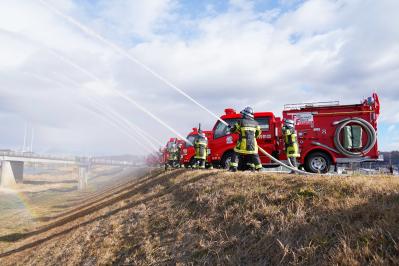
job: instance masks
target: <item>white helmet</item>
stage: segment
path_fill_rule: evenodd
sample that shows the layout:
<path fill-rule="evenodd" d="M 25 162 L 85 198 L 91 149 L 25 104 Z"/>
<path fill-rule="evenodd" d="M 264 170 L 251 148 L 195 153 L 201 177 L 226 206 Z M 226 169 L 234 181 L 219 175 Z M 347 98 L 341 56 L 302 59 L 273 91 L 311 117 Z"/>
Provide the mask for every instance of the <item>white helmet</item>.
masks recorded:
<path fill-rule="evenodd" d="M 246 117 L 254 119 L 254 113 L 253 108 L 249 107 L 246 107 L 245 109 L 240 112 L 244 117 Z"/>
<path fill-rule="evenodd" d="M 295 127 L 295 123 L 294 120 L 288 119 L 287 118 L 284 122 L 284 125 L 289 128 L 293 128 Z"/>

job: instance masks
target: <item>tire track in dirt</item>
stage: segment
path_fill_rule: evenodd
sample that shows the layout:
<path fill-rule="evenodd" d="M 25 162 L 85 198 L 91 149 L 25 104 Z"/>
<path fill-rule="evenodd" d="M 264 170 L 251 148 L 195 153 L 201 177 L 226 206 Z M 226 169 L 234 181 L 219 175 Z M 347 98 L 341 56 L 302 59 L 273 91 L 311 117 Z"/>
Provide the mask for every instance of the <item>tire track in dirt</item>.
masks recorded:
<path fill-rule="evenodd" d="M 106 213 L 58 232 L 26 244 L 19 247 L 0 254 L 0 259 L 26 250 L 35 247 L 48 241 L 71 232 L 76 229 L 92 224 L 93 222 L 100 221 L 116 214 L 120 212 L 137 206 L 169 194 L 175 190 L 213 175 L 215 172 L 205 173 L 177 184 L 171 185 L 170 179 L 187 171 L 183 170 L 176 170 L 167 174 L 166 174 L 139 187 L 121 195 L 111 200 L 90 208 L 90 213 L 88 209 L 83 211 L 78 215 L 74 215 L 55 223 L 50 227 L 43 228 L 43 230 L 39 230 L 29 233 L 29 237 L 38 235 L 66 224 L 94 212 L 121 201 L 134 195 L 141 191 L 145 191 L 157 185 L 170 185 L 157 194 L 152 195 L 140 200 L 134 201 L 129 203 L 124 206 L 114 209 Z"/>
<path fill-rule="evenodd" d="M 38 220 L 46 222 L 51 220 L 55 220 L 77 212 L 99 202 L 109 199 L 110 194 L 114 194 L 112 196 L 119 194 L 123 192 L 131 189 L 135 186 L 139 185 L 147 181 L 152 178 L 156 178 L 159 175 L 163 173 L 163 171 L 159 171 L 154 173 L 155 174 L 144 173 L 140 175 L 133 180 L 123 181 L 116 185 L 110 188 L 104 190 L 100 192 L 97 192 L 84 199 L 85 203 L 76 206 L 76 205 L 65 211 L 56 215 L 52 216 L 39 218 Z M 147 176 L 147 178 L 144 177 Z M 1 241 L 1 236 L 0 239 Z"/>
<path fill-rule="evenodd" d="M 104 208 L 128 197 L 133 193 L 139 192 L 143 188 L 134 189 L 135 187 L 144 183 L 149 180 L 153 179 L 149 184 L 155 183 L 158 179 L 154 179 L 155 178 L 151 175 L 140 180 L 136 180 L 136 182 L 128 187 L 121 189 L 121 193 L 127 190 L 129 191 L 118 196 L 113 195 L 111 199 L 109 194 L 104 195 L 98 200 L 91 203 L 84 207 L 78 207 L 73 213 L 63 215 L 62 218 L 51 223 L 45 225 L 33 231 L 28 232 L 24 233 L 18 233 L 7 235 L 0 237 L 0 241 L 7 242 L 15 242 L 47 231 L 73 221 L 77 219 L 85 216 Z M 157 178 L 162 172 L 154 176 Z"/>

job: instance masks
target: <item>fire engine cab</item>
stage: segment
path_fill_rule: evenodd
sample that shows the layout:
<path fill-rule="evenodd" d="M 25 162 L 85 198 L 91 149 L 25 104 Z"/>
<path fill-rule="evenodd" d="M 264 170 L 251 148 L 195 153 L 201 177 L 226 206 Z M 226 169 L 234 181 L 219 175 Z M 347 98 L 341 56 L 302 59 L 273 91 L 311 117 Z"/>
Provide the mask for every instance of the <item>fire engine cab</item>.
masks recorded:
<path fill-rule="evenodd" d="M 238 139 L 238 134 L 231 134 L 228 127 L 224 123 L 217 121 L 213 129 L 211 139 L 209 139 L 209 147 L 211 151 L 211 160 L 214 165 L 219 165 L 223 168 L 228 168 L 233 154 L 235 145 Z M 275 157 L 279 157 L 278 150 L 279 152 L 279 139 L 276 133 L 278 133 L 278 127 L 281 127 L 281 118 L 276 118 L 272 112 L 256 112 L 254 115 L 255 119 L 260 125 L 262 133 L 258 139 L 258 143 L 262 148 Z M 225 114 L 220 118 L 232 126 L 241 119 L 241 114 L 236 112 L 234 109 L 228 108 L 230 109 L 225 109 Z M 260 153 L 262 164 L 266 165 L 271 163 L 269 158 Z"/>
<path fill-rule="evenodd" d="M 379 100 L 376 93 L 359 104 L 347 105 L 341 105 L 337 102 L 290 104 L 285 106 L 283 113 L 283 119 L 291 119 L 295 121 L 301 157 L 299 160 L 301 167 L 310 172 L 317 173 L 325 173 L 329 171 L 331 166 L 340 163 L 346 163 L 372 161 L 379 160 L 379 155 L 377 141 L 377 124 L 380 108 Z M 262 132 L 258 140 L 258 145 L 279 160 L 286 160 L 284 141 L 282 135 L 282 126 L 283 120 L 270 112 L 257 112 L 253 115 L 261 128 Z M 230 133 L 228 127 L 218 120 L 208 137 L 211 154 L 209 160 L 213 165 L 219 165 L 224 168 L 228 168 L 233 152 L 234 147 L 239 135 Z M 230 125 L 235 124 L 242 116 L 233 109 L 229 108 L 221 118 Z M 271 163 L 269 158 L 259 153 L 263 166 L 277 166 Z"/>

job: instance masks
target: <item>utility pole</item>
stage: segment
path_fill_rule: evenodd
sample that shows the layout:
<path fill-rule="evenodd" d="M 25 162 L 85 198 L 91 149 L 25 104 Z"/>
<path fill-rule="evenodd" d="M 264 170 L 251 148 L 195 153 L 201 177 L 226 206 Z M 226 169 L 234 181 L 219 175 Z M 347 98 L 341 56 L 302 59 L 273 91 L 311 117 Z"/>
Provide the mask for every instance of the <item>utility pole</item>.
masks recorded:
<path fill-rule="evenodd" d="M 22 152 L 25 152 L 26 150 L 27 133 L 28 129 L 28 125 L 26 122 L 25 126 L 24 139 L 23 143 Z"/>
<path fill-rule="evenodd" d="M 30 152 L 34 153 L 33 152 L 33 148 L 34 134 L 34 128 L 32 127 L 31 133 L 31 137 Z"/>

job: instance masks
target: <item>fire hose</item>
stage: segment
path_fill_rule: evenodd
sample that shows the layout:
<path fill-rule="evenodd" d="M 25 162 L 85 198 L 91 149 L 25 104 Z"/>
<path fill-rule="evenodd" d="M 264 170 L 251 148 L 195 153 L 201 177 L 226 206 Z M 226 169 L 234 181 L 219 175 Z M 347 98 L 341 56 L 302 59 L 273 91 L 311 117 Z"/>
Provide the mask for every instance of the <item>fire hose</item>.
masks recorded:
<path fill-rule="evenodd" d="M 313 174 L 305 171 L 299 170 L 299 169 L 294 167 L 290 161 L 289 159 L 288 161 L 291 166 L 290 166 L 275 158 L 270 154 L 265 151 L 265 150 L 260 147 L 259 148 L 260 152 L 268 157 L 269 159 L 282 166 L 299 174 L 304 174 L 309 175 Z"/>
<path fill-rule="evenodd" d="M 272 161 L 280 165 L 281 166 L 286 168 L 294 172 L 299 174 L 312 175 L 312 173 L 300 170 L 292 165 L 292 164 L 288 158 L 288 163 L 291 165 L 288 165 L 277 159 L 267 152 L 262 148 L 259 145 L 258 147 L 259 151 L 266 156 Z M 217 119 L 225 125 L 225 126 L 230 127 L 230 126 L 227 122 L 220 118 Z"/>
<path fill-rule="evenodd" d="M 340 121 L 334 122 L 334 125 L 338 125 L 335 132 L 334 139 L 334 143 L 337 150 L 340 153 L 348 157 L 355 158 L 361 157 L 368 153 L 372 150 L 375 145 L 377 141 L 377 134 L 374 128 L 370 123 L 363 119 L 359 118 L 348 118 Z M 367 143 L 360 151 L 354 152 L 344 148 L 340 139 L 341 132 L 348 124 L 357 124 L 361 126 L 366 131 L 367 137 Z"/>
<path fill-rule="evenodd" d="M 311 175 L 312 173 L 300 170 L 292 165 L 292 164 L 288 158 L 288 163 L 291 165 L 288 165 L 277 159 L 267 152 L 262 148 L 259 145 L 258 147 L 259 151 L 266 156 L 272 161 L 278 164 L 283 167 L 284 167 L 296 173 L 301 174 Z M 217 119 L 225 125 L 225 126 L 230 127 L 230 126 L 227 122 L 220 118 Z"/>

